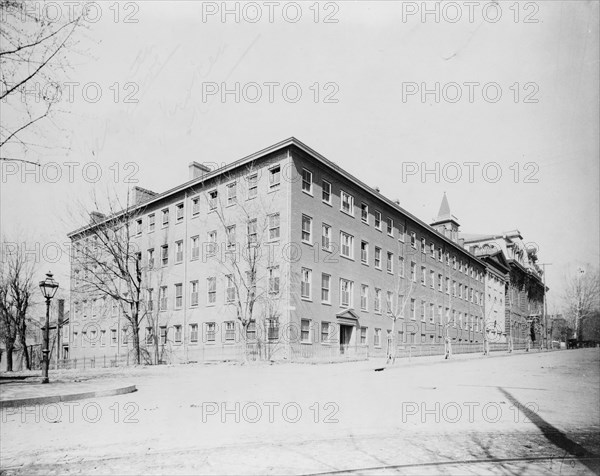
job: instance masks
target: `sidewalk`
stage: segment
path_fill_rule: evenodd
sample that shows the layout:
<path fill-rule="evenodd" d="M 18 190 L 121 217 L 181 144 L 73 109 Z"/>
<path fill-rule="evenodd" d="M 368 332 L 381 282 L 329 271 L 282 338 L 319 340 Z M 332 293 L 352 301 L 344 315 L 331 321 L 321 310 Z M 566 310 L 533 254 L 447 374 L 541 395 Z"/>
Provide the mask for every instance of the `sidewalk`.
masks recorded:
<path fill-rule="evenodd" d="M 56 381 L 41 385 L 39 379 L 5 379 L 0 379 L 0 409 L 5 408 L 19 406 L 47 404 L 91 398 L 125 394 L 137 391 L 135 385 L 130 385 L 117 381 L 112 381 L 66 382 Z"/>

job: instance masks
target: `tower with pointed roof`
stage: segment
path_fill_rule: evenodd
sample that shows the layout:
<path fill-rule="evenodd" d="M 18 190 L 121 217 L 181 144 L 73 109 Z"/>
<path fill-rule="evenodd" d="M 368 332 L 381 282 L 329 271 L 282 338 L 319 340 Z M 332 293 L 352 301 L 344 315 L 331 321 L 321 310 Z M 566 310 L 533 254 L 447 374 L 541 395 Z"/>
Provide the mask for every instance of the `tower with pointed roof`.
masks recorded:
<path fill-rule="evenodd" d="M 453 241 L 458 242 L 459 223 L 457 218 L 451 214 L 449 203 L 445 191 L 444 194 L 437 217 L 430 225 L 439 232 Z"/>

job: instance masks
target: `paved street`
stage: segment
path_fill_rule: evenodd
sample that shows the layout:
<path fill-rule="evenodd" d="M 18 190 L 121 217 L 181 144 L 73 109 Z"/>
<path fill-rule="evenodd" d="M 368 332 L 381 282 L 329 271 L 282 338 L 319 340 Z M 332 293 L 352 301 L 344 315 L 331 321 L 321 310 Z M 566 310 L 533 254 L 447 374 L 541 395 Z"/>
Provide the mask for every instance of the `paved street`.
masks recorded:
<path fill-rule="evenodd" d="M 109 379 L 135 384 L 139 391 L 133 394 L 35 407 L 2 410 L 1 438 L 2 469 L 8 474 L 72 474 L 143 473 L 260 474 L 593 474 L 598 471 L 600 448 L 599 373 L 600 350 L 590 349 L 406 365 L 375 372 L 376 361 L 328 365 L 276 365 L 272 366 L 196 365 L 131 370 Z"/>

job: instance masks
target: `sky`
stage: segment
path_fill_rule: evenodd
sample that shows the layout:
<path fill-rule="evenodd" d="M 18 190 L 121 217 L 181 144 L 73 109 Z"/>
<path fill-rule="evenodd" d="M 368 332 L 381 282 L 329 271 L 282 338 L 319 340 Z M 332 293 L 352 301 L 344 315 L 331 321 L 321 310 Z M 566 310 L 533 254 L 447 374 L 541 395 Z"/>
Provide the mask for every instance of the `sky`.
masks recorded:
<path fill-rule="evenodd" d="M 228 2 L 225 16 L 222 2 L 141 1 L 96 3 L 79 35 L 77 48 L 67 52 L 71 66 L 63 80 L 60 110 L 39 138 L 50 146 L 22 156 L 43 165 L 39 167 L 1 163 L 0 198 L 0 232 L 6 242 L 26 242 L 37 252 L 42 270 L 52 269 L 60 282 L 68 284 L 67 233 L 79 226 L 76 203 L 112 189 L 122 190 L 135 185 L 160 192 L 188 180 L 188 162 L 229 163 L 293 135 L 345 169 L 428 223 L 436 216 L 444 191 L 464 233 L 496 233 L 519 229 L 525 242 L 537 247 L 540 262 L 547 263 L 550 312 L 560 303 L 565 278 L 577 267 L 599 264 L 599 74 L 598 1 L 501 2 Z M 69 7 L 54 1 L 66 16 Z"/>

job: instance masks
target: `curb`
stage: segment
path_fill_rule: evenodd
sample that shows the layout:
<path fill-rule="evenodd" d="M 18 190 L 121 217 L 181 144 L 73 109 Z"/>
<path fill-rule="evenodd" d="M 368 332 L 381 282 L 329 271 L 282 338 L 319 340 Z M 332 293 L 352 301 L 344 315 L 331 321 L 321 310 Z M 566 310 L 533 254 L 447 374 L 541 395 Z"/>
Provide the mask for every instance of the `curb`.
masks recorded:
<path fill-rule="evenodd" d="M 101 397 L 119 395 L 135 392 L 137 391 L 135 384 L 129 386 L 112 389 L 95 391 L 91 391 L 61 395 L 55 395 L 4 400 L 0 400 L 0 409 L 21 406 L 37 405 L 44 404 L 57 403 L 97 397 Z"/>

